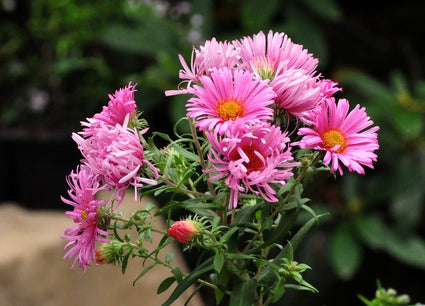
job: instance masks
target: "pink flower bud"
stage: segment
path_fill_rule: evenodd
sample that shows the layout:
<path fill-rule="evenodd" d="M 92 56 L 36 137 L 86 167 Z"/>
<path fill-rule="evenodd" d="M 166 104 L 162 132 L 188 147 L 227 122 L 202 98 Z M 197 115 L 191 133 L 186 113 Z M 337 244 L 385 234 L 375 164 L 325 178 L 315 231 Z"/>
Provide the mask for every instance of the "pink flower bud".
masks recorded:
<path fill-rule="evenodd" d="M 193 239 L 199 232 L 199 227 L 198 225 L 195 221 L 188 219 L 187 220 L 177 221 L 169 228 L 168 229 L 168 235 L 174 238 L 183 243 L 187 243 L 193 240 Z"/>

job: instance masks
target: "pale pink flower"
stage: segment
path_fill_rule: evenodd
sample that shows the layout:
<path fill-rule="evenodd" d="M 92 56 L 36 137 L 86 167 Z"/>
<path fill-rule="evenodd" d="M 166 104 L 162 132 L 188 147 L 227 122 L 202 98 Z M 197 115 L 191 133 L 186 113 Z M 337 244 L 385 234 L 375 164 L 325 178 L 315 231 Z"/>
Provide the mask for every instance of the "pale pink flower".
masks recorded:
<path fill-rule="evenodd" d="M 95 246 L 96 242 L 108 242 L 108 232 L 100 228 L 99 223 L 99 207 L 103 205 L 105 201 L 95 199 L 95 194 L 102 188 L 98 179 L 98 175 L 90 168 L 84 165 L 78 166 L 76 172 L 72 171 L 67 178 L 69 188 L 68 193 L 70 200 L 63 197 L 60 198 L 65 203 L 73 206 L 73 211 L 66 211 L 66 215 L 72 218 L 76 225 L 66 229 L 62 238 L 68 240 L 65 249 L 68 249 L 64 257 L 65 259 L 75 257 L 72 267 L 78 262 L 79 267 L 85 272 L 87 266 L 90 266 L 91 262 L 95 262 Z"/>
<path fill-rule="evenodd" d="M 236 49 L 231 43 L 218 41 L 214 37 L 210 40 L 207 40 L 203 46 L 200 46 L 199 50 L 195 48 L 193 49 L 191 57 L 191 67 L 188 66 L 182 55 L 179 55 L 180 62 L 183 68 L 179 72 L 179 78 L 188 82 L 188 88 L 193 82 L 198 83 L 202 75 L 210 75 L 214 68 L 217 69 L 225 67 L 231 69 L 235 68 L 238 60 L 238 54 Z M 188 93 L 186 89 L 181 89 L 179 90 L 171 90 L 164 92 L 167 96 L 171 95 Z"/>
<path fill-rule="evenodd" d="M 358 105 L 348 114 L 349 102 L 345 99 L 340 99 L 337 104 L 334 98 L 328 98 L 321 104 L 314 122 L 314 128 L 303 127 L 299 129 L 298 134 L 305 136 L 296 144 L 303 148 L 310 148 L 325 151 L 324 162 L 326 166 L 330 164 L 331 172 L 339 171 L 342 176 L 343 172 L 339 161 L 348 168 L 349 171 L 354 171 L 360 174 L 366 174 L 362 166 L 373 168 L 373 164 L 377 159 L 377 155 L 373 152 L 379 148 L 376 131 L 380 129 L 377 125 L 369 129 L 365 129 L 374 124 L 367 115 L 364 107 L 362 108 Z"/>
<path fill-rule="evenodd" d="M 291 168 L 299 164 L 296 162 L 292 162 L 293 158 L 290 151 L 289 138 L 276 126 L 259 122 L 257 125 L 251 126 L 244 124 L 242 120 L 238 120 L 229 126 L 226 136 L 219 136 L 211 132 L 206 132 L 206 136 L 211 144 L 211 153 L 208 157 L 212 164 L 212 168 L 206 172 L 217 173 L 208 179 L 214 181 L 224 178 L 225 183 L 230 189 L 230 194 L 229 209 L 236 208 L 238 204 L 239 195 L 243 195 L 251 192 L 257 195 L 261 195 L 266 201 L 273 202 L 279 201 L 275 196 L 276 192 L 269 184 L 275 184 L 284 185 L 286 180 L 292 176 Z"/>
<path fill-rule="evenodd" d="M 245 123 L 254 123 L 261 120 L 266 121 L 273 119 L 273 111 L 269 106 L 274 103 L 275 93 L 266 82 L 260 79 L 253 79 L 253 73 L 240 70 L 231 70 L 227 68 L 214 69 L 210 76 L 204 76 L 200 77 L 201 86 L 196 85 L 187 90 L 195 96 L 188 100 L 186 106 L 188 111 L 187 116 L 195 119 L 198 121 L 196 125 L 201 131 L 210 130 L 223 134 L 227 129 L 229 124 L 238 118 L 243 119 Z"/>
<path fill-rule="evenodd" d="M 106 186 L 117 189 L 120 203 L 125 189 L 131 185 L 136 188 L 136 193 L 135 197 L 137 197 L 137 187 L 142 187 L 143 183 L 155 185 L 157 181 L 140 175 L 142 168 L 148 166 L 156 179 L 158 175 L 156 168 L 148 161 L 144 157 L 144 150 L 140 138 L 148 129 L 138 132 L 136 128 L 131 129 L 127 128 L 128 122 L 128 115 L 123 126 L 117 124 L 113 126 L 101 122 L 91 129 L 92 133 L 89 137 L 85 138 L 75 133 L 71 136 L 77 144 L 79 149 L 84 157 L 83 162 L 95 171 Z"/>

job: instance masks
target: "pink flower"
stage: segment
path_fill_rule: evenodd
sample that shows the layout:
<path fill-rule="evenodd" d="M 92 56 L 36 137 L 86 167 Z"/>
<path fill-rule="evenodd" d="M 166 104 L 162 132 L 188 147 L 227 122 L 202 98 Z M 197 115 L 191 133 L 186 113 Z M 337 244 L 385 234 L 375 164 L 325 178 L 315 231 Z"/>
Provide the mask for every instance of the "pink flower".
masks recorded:
<path fill-rule="evenodd" d="M 318 62 L 303 46 L 294 43 L 283 33 L 274 33 L 270 30 L 266 38 L 264 33 L 260 32 L 252 37 L 245 37 L 240 41 L 235 41 L 232 43 L 240 49 L 241 59 L 241 63 L 240 67 L 254 72 L 256 76 L 270 80 L 270 85 L 277 94 L 276 103 L 279 108 L 283 109 L 297 117 L 302 117 L 304 113 L 314 108 L 319 101 L 320 97 L 320 83 L 317 77 L 314 76 Z"/>
<path fill-rule="evenodd" d="M 210 75 L 214 68 L 217 69 L 225 67 L 232 69 L 235 67 L 238 60 L 238 54 L 235 48 L 232 44 L 225 42 L 217 41 L 215 37 L 210 40 L 207 40 L 204 46 L 200 46 L 200 51 L 194 47 L 191 58 L 191 67 L 189 68 L 182 55 L 179 55 L 180 64 L 184 67 L 179 72 L 179 78 L 188 81 L 188 88 L 192 82 L 199 82 L 200 77 L 204 75 Z M 186 89 L 182 89 L 180 90 L 170 90 L 165 92 L 167 96 L 171 95 L 188 93 Z"/>
<path fill-rule="evenodd" d="M 317 77 L 312 76 L 299 69 L 291 69 L 279 74 L 270 84 L 277 94 L 276 103 L 280 109 L 284 109 L 289 113 L 299 118 L 301 118 L 309 111 L 315 108 L 319 102 L 321 97 L 321 84 Z"/>
<path fill-rule="evenodd" d="M 136 197 L 137 199 L 137 187 L 142 187 L 144 183 L 155 185 L 158 181 L 143 177 L 139 174 L 144 166 L 148 166 L 156 179 L 158 175 L 156 168 L 148 161 L 144 159 L 144 150 L 140 140 L 141 135 L 147 132 L 147 128 L 139 132 L 135 129 L 131 129 L 127 128 L 128 120 L 128 115 L 123 126 L 118 124 L 111 126 L 101 122 L 90 128 L 92 132 L 91 136 L 84 138 L 74 132 L 72 137 L 77 144 L 84 158 L 83 162 L 96 172 L 102 181 L 110 188 L 117 188 L 119 201 L 121 201 L 125 189 L 131 185 L 136 187 Z"/>
<path fill-rule="evenodd" d="M 328 98 L 321 104 L 314 122 L 314 128 L 300 128 L 297 134 L 305 136 L 297 144 L 302 148 L 310 148 L 325 151 L 324 161 L 325 165 L 331 164 L 331 172 L 339 171 L 342 176 L 343 172 L 339 162 L 340 160 L 350 171 L 354 171 L 360 174 L 366 174 L 362 166 L 373 168 L 372 162 L 377 161 L 377 155 L 372 153 L 379 148 L 376 131 L 380 128 L 377 126 L 364 130 L 373 124 L 363 108 L 358 105 L 348 114 L 349 102 L 345 99 L 340 99 L 337 105 L 334 98 Z"/>
<path fill-rule="evenodd" d="M 274 33 L 270 30 L 266 38 L 265 34 L 261 31 L 252 37 L 245 37 L 240 40 L 234 40 L 233 44 L 239 51 L 241 61 L 240 68 L 255 72 L 264 79 L 272 80 L 279 72 L 283 72 L 290 69 L 298 69 L 302 70 L 307 74 L 313 74 L 317 66 L 318 62 L 303 46 L 293 43 L 289 37 L 283 33 Z"/>
<path fill-rule="evenodd" d="M 257 195 L 261 195 L 266 201 L 273 202 L 279 201 L 275 196 L 276 192 L 269 184 L 275 183 L 276 184 L 284 185 L 286 180 L 293 175 L 291 168 L 298 165 L 298 163 L 289 161 L 293 160 L 288 144 L 289 138 L 281 132 L 280 128 L 273 125 L 262 123 L 253 126 L 249 126 L 238 120 L 230 126 L 225 137 L 221 137 L 211 132 L 206 132 L 206 135 L 211 144 L 211 153 L 209 158 L 213 165 L 212 169 L 207 171 L 217 173 L 208 180 L 214 181 L 225 177 L 225 182 L 230 189 L 230 194 L 229 209 L 236 208 L 238 204 L 238 199 L 240 194 L 245 194 L 252 192 Z"/>
<path fill-rule="evenodd" d="M 254 80 L 252 73 L 239 70 L 231 70 L 227 68 L 221 69 L 213 69 L 211 76 L 201 76 L 200 79 L 202 86 L 195 85 L 194 88 L 189 88 L 188 91 L 196 96 L 188 100 L 186 106 L 188 111 L 187 116 L 198 120 L 196 125 L 201 131 L 210 130 L 223 134 L 228 128 L 229 124 L 238 118 L 242 119 L 247 123 L 254 123 L 261 120 L 266 121 L 273 119 L 273 111 L 269 106 L 274 103 L 275 92 L 268 86 L 266 82 L 259 79 Z"/>
<path fill-rule="evenodd" d="M 186 219 L 188 220 L 183 220 L 174 222 L 170 228 L 168 228 L 168 236 L 172 237 L 183 243 L 187 243 L 191 241 L 199 234 L 200 230 L 199 225 L 194 221 L 190 219 Z"/>
<path fill-rule="evenodd" d="M 129 113 L 131 117 L 136 115 L 136 103 L 134 99 L 134 92 L 137 91 L 135 88 L 137 84 L 132 86 L 131 81 L 127 86 L 121 89 L 117 90 L 114 95 L 109 94 L 110 101 L 108 102 L 108 106 L 103 106 L 103 110 L 99 113 L 94 115 L 94 119 L 98 120 L 110 125 L 114 125 L 118 124 L 123 125 L 125 118 Z"/>
<path fill-rule="evenodd" d="M 70 188 L 68 194 L 71 200 L 61 197 L 63 202 L 73 206 L 73 211 L 67 211 L 66 215 L 72 218 L 76 225 L 66 230 L 62 238 L 69 241 L 64 248 L 68 250 L 64 257 L 65 259 L 75 257 L 72 267 L 78 262 L 79 267 L 85 272 L 87 266 L 90 266 L 91 262 L 95 262 L 95 245 L 96 241 L 101 242 L 108 242 L 109 240 L 105 238 L 109 234 L 104 230 L 99 227 L 99 207 L 105 203 L 95 199 L 95 195 L 101 188 L 97 174 L 91 169 L 84 165 L 78 166 L 76 172 L 71 172 L 67 179 Z"/>

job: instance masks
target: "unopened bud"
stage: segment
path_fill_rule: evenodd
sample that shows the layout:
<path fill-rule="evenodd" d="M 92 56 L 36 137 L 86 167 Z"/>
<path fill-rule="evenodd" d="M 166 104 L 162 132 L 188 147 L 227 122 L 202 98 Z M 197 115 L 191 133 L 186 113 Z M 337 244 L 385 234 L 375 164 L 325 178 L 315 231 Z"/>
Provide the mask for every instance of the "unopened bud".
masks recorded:
<path fill-rule="evenodd" d="M 173 225 L 169 228 L 168 229 L 168 235 L 174 238 L 183 243 L 187 243 L 191 241 L 200 233 L 200 229 L 203 225 L 195 221 L 190 219 L 186 219 L 186 220 L 177 221 L 173 223 Z"/>

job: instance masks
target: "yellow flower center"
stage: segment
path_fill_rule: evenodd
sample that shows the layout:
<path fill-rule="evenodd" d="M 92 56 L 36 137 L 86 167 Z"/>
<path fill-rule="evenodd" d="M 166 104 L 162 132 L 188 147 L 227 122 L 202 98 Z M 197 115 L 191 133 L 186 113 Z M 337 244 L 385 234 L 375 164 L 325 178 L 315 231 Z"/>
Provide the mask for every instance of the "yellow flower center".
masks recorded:
<path fill-rule="evenodd" d="M 336 146 L 339 145 L 339 149 L 338 147 L 334 152 L 339 153 L 343 152 L 348 143 L 347 139 L 338 130 L 334 129 L 330 129 L 328 130 L 322 134 L 322 138 L 323 144 L 326 149 L 330 150 Z"/>
<path fill-rule="evenodd" d="M 215 109 L 217 113 L 218 116 L 224 121 L 231 120 L 229 119 L 234 120 L 239 117 L 243 117 L 245 114 L 246 110 L 245 106 L 245 102 L 241 99 L 235 98 L 226 98 L 218 101 L 216 106 Z"/>

